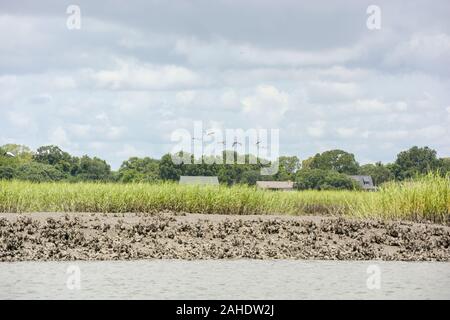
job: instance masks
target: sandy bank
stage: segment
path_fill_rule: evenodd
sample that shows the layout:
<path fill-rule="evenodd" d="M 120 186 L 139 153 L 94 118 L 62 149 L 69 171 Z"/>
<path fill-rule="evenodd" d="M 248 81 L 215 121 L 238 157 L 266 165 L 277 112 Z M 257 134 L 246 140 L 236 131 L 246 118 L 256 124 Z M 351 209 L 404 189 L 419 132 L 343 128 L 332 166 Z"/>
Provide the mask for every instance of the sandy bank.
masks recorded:
<path fill-rule="evenodd" d="M 53 260 L 120 260 L 143 259 L 234 259 L 242 258 L 259 259 L 311 259 L 370 260 L 374 259 L 414 261 L 450 261 L 450 227 L 441 225 L 406 222 L 389 222 L 374 220 L 357 220 L 345 218 L 313 216 L 287 216 L 259 215 L 239 216 L 159 213 L 154 215 L 143 214 L 55 213 L 32 213 L 26 214 L 0 213 L 0 261 Z"/>

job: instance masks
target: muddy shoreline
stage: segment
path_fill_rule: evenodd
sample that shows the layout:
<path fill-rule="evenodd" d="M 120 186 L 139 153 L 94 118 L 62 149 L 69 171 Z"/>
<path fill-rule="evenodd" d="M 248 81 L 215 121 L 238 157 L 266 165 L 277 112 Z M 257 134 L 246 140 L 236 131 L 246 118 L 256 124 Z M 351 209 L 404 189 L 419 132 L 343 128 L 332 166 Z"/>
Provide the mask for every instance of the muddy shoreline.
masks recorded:
<path fill-rule="evenodd" d="M 320 216 L 287 216 L 265 215 L 234 216 L 224 215 L 178 214 L 165 212 L 151 215 L 130 213 L 125 214 L 77 213 L 30 213 L 24 214 L 0 213 L 0 261 L 36 261 L 168 259 L 309 259 L 332 260 L 386 260 L 409 261 L 450 261 L 450 227 L 442 225 L 401 221 L 387 221 Z"/>

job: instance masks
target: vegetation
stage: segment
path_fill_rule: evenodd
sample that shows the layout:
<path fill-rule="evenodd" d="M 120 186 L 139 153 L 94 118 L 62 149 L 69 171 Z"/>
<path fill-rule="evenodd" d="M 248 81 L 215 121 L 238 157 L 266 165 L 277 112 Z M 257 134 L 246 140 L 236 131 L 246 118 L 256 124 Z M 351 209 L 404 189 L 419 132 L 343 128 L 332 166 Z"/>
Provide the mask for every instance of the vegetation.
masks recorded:
<path fill-rule="evenodd" d="M 349 191 L 309 191 L 277 192 L 260 190 L 246 185 L 226 186 L 193 186 L 179 185 L 173 182 L 124 184 L 87 182 L 79 183 L 55 182 L 36 183 L 21 181 L 0 181 L 0 212 L 33 212 L 37 211 L 66 212 L 151 212 L 166 210 L 178 212 L 230 214 L 324 214 L 345 215 L 359 217 L 377 217 L 391 219 L 429 220 L 448 223 L 450 219 L 450 176 L 443 177 L 437 174 L 431 174 L 411 180 L 386 184 L 377 192 Z"/>
<path fill-rule="evenodd" d="M 346 175 L 333 170 L 313 169 L 304 169 L 299 171 L 297 175 L 295 180 L 297 188 L 303 190 L 307 189 L 324 190 L 334 190 L 345 189 L 350 190 L 355 189 L 359 189 L 360 187 L 357 182 L 350 178 Z"/>
<path fill-rule="evenodd" d="M 382 186 L 378 192 L 371 192 L 367 193 L 364 199 L 359 199 L 355 204 L 350 206 L 350 212 L 356 216 L 370 217 L 377 216 L 385 218 L 420 220 L 424 220 L 450 223 L 450 173 L 445 176 L 435 173 L 429 173 L 424 176 L 418 176 L 414 179 L 397 182 L 390 182 Z"/>
<path fill-rule="evenodd" d="M 359 168 L 359 174 L 364 175 L 371 176 L 373 180 L 374 184 L 378 186 L 388 181 L 392 181 L 394 179 L 394 175 L 393 173 L 388 166 L 383 165 L 381 162 L 378 162 L 374 164 L 368 164 L 364 165 Z"/>
<path fill-rule="evenodd" d="M 355 158 L 353 154 L 340 150 L 330 150 L 332 151 L 327 151 L 320 154 L 316 154 L 308 163 L 308 168 L 313 169 L 317 169 L 333 171 L 346 174 L 357 174 L 358 172 L 359 165 Z"/>
<path fill-rule="evenodd" d="M 220 183 L 231 186 L 237 184 L 255 185 L 258 180 L 294 181 L 297 188 L 303 190 L 353 190 L 359 187 L 347 176 L 356 174 L 370 175 L 377 186 L 390 181 L 402 181 L 431 172 L 439 172 L 442 176 L 450 171 L 450 158 L 438 159 L 435 151 L 427 147 L 413 147 L 408 150 L 400 152 L 394 162 L 389 164 L 380 163 L 359 165 L 354 155 L 342 150 L 330 150 L 301 161 L 297 156 L 282 156 L 277 160 L 279 169 L 274 176 L 262 176 L 260 172 L 262 167 L 268 164 L 268 160 L 258 159 L 251 155 L 239 155 L 232 151 L 224 151 L 221 158 L 244 159 L 245 164 L 226 164 L 222 161 L 208 161 L 214 158 L 194 159 L 194 155 L 178 153 L 195 164 L 174 163 L 170 154 L 166 154 L 159 159 L 133 157 L 123 162 L 118 171 L 114 172 L 106 161 L 96 157 L 83 156 L 79 157 L 73 156 L 56 146 L 42 146 L 34 152 L 26 146 L 8 144 L 0 148 L 0 180 L 24 180 L 36 182 L 62 181 L 71 182 L 90 182 L 94 181 L 128 183 L 177 181 L 181 175 L 193 175 L 218 176 Z"/>
<path fill-rule="evenodd" d="M 439 169 L 443 164 L 444 159 L 438 159 L 436 156 L 436 151 L 431 149 L 427 147 L 421 148 L 415 146 L 410 149 L 399 153 L 395 162 L 392 169 L 397 179 L 400 180 L 413 177 L 418 174 L 422 174 Z"/>

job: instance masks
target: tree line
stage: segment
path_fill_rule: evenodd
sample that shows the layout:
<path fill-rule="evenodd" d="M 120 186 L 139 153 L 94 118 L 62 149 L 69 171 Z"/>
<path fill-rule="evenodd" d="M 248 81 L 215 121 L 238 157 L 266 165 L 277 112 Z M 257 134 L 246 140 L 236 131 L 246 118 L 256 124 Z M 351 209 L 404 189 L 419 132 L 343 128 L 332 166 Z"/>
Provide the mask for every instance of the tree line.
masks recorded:
<path fill-rule="evenodd" d="M 425 174 L 431 171 L 446 174 L 450 172 L 450 158 L 438 158 L 435 150 L 428 147 L 419 147 L 415 146 L 398 154 L 394 162 L 386 164 L 379 162 L 372 164 L 360 165 L 356 160 L 354 154 L 341 150 L 331 150 L 316 154 L 302 161 L 296 156 L 282 156 L 278 158 L 278 172 L 272 176 L 261 176 L 260 169 L 268 163 L 256 158 L 252 155 L 239 155 L 233 151 L 224 151 L 223 158 L 231 155 L 235 159 L 243 157 L 245 164 L 226 164 L 222 162 L 204 161 L 197 160 L 201 164 L 194 164 L 194 155 L 187 155 L 193 161 L 188 164 L 175 164 L 170 154 L 165 154 L 160 159 L 132 157 L 122 163 L 118 171 L 113 171 L 107 162 L 97 157 L 90 157 L 86 155 L 79 157 L 73 156 L 54 145 L 43 146 L 34 151 L 24 145 L 8 144 L 0 147 L 0 179 L 11 179 L 26 180 L 35 182 L 64 181 L 74 182 L 85 181 L 117 182 L 122 183 L 142 182 L 177 181 L 181 175 L 201 176 L 218 176 L 220 183 L 229 185 L 236 184 L 244 184 L 253 185 L 260 180 L 294 181 L 297 189 L 315 189 L 319 190 L 334 189 L 353 189 L 358 187 L 354 180 L 350 179 L 348 175 L 370 175 L 377 186 L 385 182 L 395 180 L 401 181 L 419 175 Z"/>

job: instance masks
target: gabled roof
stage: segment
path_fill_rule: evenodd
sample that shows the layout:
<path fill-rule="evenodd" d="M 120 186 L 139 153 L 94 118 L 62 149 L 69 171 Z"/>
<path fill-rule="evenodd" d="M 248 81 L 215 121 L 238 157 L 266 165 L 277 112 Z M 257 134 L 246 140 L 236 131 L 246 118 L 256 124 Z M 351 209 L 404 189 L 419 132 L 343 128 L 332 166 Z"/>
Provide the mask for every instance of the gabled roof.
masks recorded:
<path fill-rule="evenodd" d="M 201 185 L 219 185 L 218 177 L 216 176 L 181 176 L 179 182 L 180 184 Z"/>
<path fill-rule="evenodd" d="M 356 181 L 360 184 L 362 188 L 367 190 L 370 189 L 375 189 L 371 176 L 363 175 L 352 175 L 349 177 L 353 179 Z"/>
<path fill-rule="evenodd" d="M 290 181 L 257 181 L 256 183 L 257 187 L 265 189 L 292 189 L 294 185 L 294 183 Z"/>

